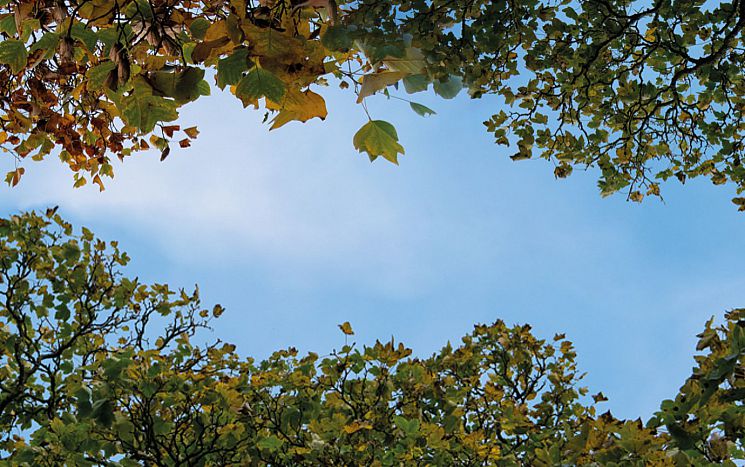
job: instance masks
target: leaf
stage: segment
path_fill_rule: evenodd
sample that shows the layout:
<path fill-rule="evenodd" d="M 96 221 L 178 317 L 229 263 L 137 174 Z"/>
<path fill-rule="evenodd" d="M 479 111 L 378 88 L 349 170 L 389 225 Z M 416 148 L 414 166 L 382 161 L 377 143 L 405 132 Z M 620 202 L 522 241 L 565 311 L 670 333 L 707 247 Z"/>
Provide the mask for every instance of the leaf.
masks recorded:
<path fill-rule="evenodd" d="M 24 43 L 18 40 L 12 39 L 5 39 L 0 42 L 0 63 L 9 65 L 13 73 L 16 74 L 23 70 L 27 63 L 28 53 Z"/>
<path fill-rule="evenodd" d="M 29 51 L 33 52 L 37 50 L 44 50 L 43 58 L 49 59 L 53 57 L 55 53 L 59 43 L 60 39 L 60 35 L 56 33 L 52 32 L 47 32 L 37 41 L 30 47 Z"/>
<path fill-rule="evenodd" d="M 398 164 L 397 157 L 399 153 L 404 155 L 404 149 L 398 142 L 398 138 L 396 130 L 390 123 L 380 120 L 371 120 L 360 129 L 355 135 L 353 141 L 355 148 L 360 152 L 366 152 L 372 161 L 381 156 L 395 164 Z"/>
<path fill-rule="evenodd" d="M 231 40 L 227 37 L 223 37 L 214 40 L 201 42 L 195 46 L 191 53 L 191 60 L 195 63 L 199 63 L 203 62 L 212 56 L 213 51 L 227 45 Z"/>
<path fill-rule="evenodd" d="M 347 321 L 345 321 L 345 322 L 339 325 L 338 326 L 341 331 L 346 335 L 353 335 L 354 333 L 352 329 L 351 324 Z"/>
<path fill-rule="evenodd" d="M 434 82 L 434 89 L 435 93 L 442 97 L 446 99 L 451 99 L 457 96 L 463 87 L 463 84 L 461 78 L 455 76 L 451 76 L 447 81 L 443 82 L 436 80 Z"/>
<path fill-rule="evenodd" d="M 428 90 L 427 89 L 432 80 L 426 75 L 422 74 L 418 74 L 405 77 L 403 80 L 404 87 L 407 93 L 411 94 Z"/>
<path fill-rule="evenodd" d="M 275 451 L 282 446 L 282 440 L 273 435 L 268 437 L 260 439 L 256 444 L 258 448 L 267 450 L 271 452 Z"/>
<path fill-rule="evenodd" d="M 94 402 L 92 406 L 92 416 L 97 422 L 106 427 L 110 427 L 114 419 L 113 406 L 111 402 L 107 399 L 101 399 Z"/>
<path fill-rule="evenodd" d="M 144 133 L 148 133 L 152 131 L 157 123 L 165 121 L 172 121 L 178 119 L 177 102 L 153 95 L 152 88 L 141 78 L 139 78 L 135 81 L 135 85 L 131 95 L 122 100 L 122 115 L 126 122 L 135 127 Z"/>
<path fill-rule="evenodd" d="M 164 71 L 154 72 L 150 74 L 152 83 L 155 89 L 165 96 L 175 98 L 178 103 L 187 103 L 195 100 L 203 93 L 199 86 L 202 81 L 205 73 L 203 69 L 192 67 L 188 67 L 184 70 L 179 72 L 170 72 Z"/>
<path fill-rule="evenodd" d="M 217 68 L 217 85 L 223 90 L 225 86 L 237 84 L 243 76 L 243 72 L 247 71 L 249 67 L 248 60 L 248 50 L 244 48 L 238 48 L 231 55 L 218 61 Z"/>
<path fill-rule="evenodd" d="M 79 41 L 91 52 L 95 51 L 98 40 L 97 33 L 85 26 L 85 24 L 76 22 L 72 26 L 70 32 L 70 36 L 75 39 Z"/>
<path fill-rule="evenodd" d="M 425 117 L 436 114 L 437 113 L 433 110 L 421 104 L 413 102 L 410 102 L 410 105 L 413 110 L 419 115 Z"/>
<path fill-rule="evenodd" d="M 10 186 L 16 186 L 19 182 L 25 171 L 24 167 L 20 167 L 16 169 L 7 173 L 5 180 Z"/>
<path fill-rule="evenodd" d="M 77 390 L 75 394 L 76 403 L 78 410 L 77 416 L 81 419 L 86 418 L 90 416 L 93 410 L 92 405 L 90 400 L 91 392 L 88 388 L 84 387 Z"/>
<path fill-rule="evenodd" d="M 198 127 L 188 127 L 190 128 L 185 128 L 183 131 L 189 138 L 194 139 L 198 137 L 199 132 L 197 128 Z"/>
<path fill-rule="evenodd" d="M 405 73 L 411 75 L 421 74 L 425 70 L 426 62 L 420 49 L 412 47 L 406 49 L 404 57 L 387 57 L 382 61 L 389 69 Z"/>
<path fill-rule="evenodd" d="M 91 68 L 85 73 L 88 78 L 88 88 L 92 90 L 102 89 L 110 73 L 117 68 L 117 64 L 111 61 L 106 61 Z"/>
<path fill-rule="evenodd" d="M 321 38 L 321 44 L 328 49 L 334 51 L 346 51 L 352 48 L 353 44 L 353 40 L 350 36 L 349 31 L 345 26 L 336 26 L 336 25 L 328 28 Z"/>
<path fill-rule="evenodd" d="M 193 22 L 189 25 L 189 29 L 191 33 L 193 38 L 200 40 L 204 39 L 205 35 L 211 24 L 208 20 L 202 17 L 199 17 L 192 21 Z"/>
<path fill-rule="evenodd" d="M 285 93 L 286 89 L 285 83 L 272 73 L 264 69 L 256 67 L 240 80 L 236 88 L 235 95 L 245 102 L 251 101 L 264 97 L 276 103 L 280 102 Z"/>
<path fill-rule="evenodd" d="M 358 96 L 357 103 L 361 103 L 363 99 L 388 86 L 397 82 L 406 76 L 406 73 L 400 72 L 382 72 L 378 73 L 374 73 L 365 75 L 362 78 L 362 84 Z"/>
<path fill-rule="evenodd" d="M 0 33 L 4 33 L 10 36 L 16 35 L 17 31 L 15 17 L 13 14 L 9 14 L 0 19 Z"/>
<path fill-rule="evenodd" d="M 361 421 L 355 421 L 350 424 L 344 426 L 343 428 L 344 432 L 348 434 L 352 434 L 363 429 L 370 430 L 374 427 L 369 422 L 365 421 L 359 422 Z"/>
<path fill-rule="evenodd" d="M 272 121 L 272 125 L 270 129 L 276 129 L 291 121 L 297 121 L 304 122 L 317 117 L 324 121 L 328 113 L 324 99 L 319 95 L 309 90 L 302 92 L 295 89 L 290 89 L 286 94 L 283 104 L 278 114 Z"/>
<path fill-rule="evenodd" d="M 419 430 L 420 425 L 419 420 L 415 419 L 409 420 L 401 416 L 395 416 L 393 420 L 397 427 L 407 435 L 412 435 L 416 434 Z"/>

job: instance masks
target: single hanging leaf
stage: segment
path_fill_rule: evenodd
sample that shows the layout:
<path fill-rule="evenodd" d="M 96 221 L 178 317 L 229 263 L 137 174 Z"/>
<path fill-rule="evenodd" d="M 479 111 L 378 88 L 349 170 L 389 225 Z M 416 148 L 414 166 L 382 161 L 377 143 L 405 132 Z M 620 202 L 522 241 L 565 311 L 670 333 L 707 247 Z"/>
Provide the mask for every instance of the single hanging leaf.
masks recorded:
<path fill-rule="evenodd" d="M 425 117 L 436 114 L 437 113 L 433 110 L 421 104 L 413 102 L 409 102 L 412 109 L 413 110 L 419 115 Z"/>
<path fill-rule="evenodd" d="M 397 165 L 398 163 L 397 158 L 399 153 L 404 154 L 404 149 L 398 142 L 398 138 L 396 130 L 390 123 L 380 120 L 371 120 L 360 129 L 354 136 L 353 143 L 356 149 L 360 152 L 366 152 L 372 161 L 381 156 Z"/>
<path fill-rule="evenodd" d="M 27 63 L 28 53 L 25 44 L 21 41 L 13 39 L 5 39 L 0 42 L 0 63 L 9 65 L 13 73 L 16 74 L 23 70 Z"/>
<path fill-rule="evenodd" d="M 16 169 L 7 173 L 5 180 L 8 185 L 12 186 L 16 186 L 25 172 L 25 170 L 22 166 Z"/>
<path fill-rule="evenodd" d="M 279 103 L 284 95 L 286 90 L 285 83 L 272 73 L 264 69 L 259 68 L 255 68 L 241 79 L 236 88 L 235 95 L 243 101 L 253 101 L 259 98 L 264 97 L 274 102 Z"/>

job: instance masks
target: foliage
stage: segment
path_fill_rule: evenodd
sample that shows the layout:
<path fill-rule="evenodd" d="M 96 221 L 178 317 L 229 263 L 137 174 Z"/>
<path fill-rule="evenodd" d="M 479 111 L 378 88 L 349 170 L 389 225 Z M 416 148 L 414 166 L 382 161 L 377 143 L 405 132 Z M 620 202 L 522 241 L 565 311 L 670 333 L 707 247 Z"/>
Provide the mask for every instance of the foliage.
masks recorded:
<path fill-rule="evenodd" d="M 646 195 L 660 195 L 660 182 L 672 177 L 682 182 L 702 174 L 718 185 L 731 180 L 741 194 L 745 189 L 745 169 L 742 165 L 745 98 L 745 42 L 745 1 L 706 2 L 702 0 L 656 0 L 645 2 L 622 0 L 538 1 L 440 0 L 365 0 L 355 3 L 347 22 L 390 38 L 407 33 L 424 58 L 428 75 L 435 77 L 435 87 L 453 75 L 462 79 L 472 98 L 496 93 L 508 107 L 484 122 L 499 144 L 517 144 L 513 160 L 540 157 L 554 161 L 556 177 L 567 177 L 575 166 L 600 168 L 599 188 L 604 196 L 625 188 L 631 200 L 640 201 Z M 745 211 L 745 198 L 735 198 L 734 202 Z"/>
<path fill-rule="evenodd" d="M 89 178 L 103 189 L 103 176 L 113 176 L 110 154 L 123 158 L 135 151 L 157 148 L 165 159 L 173 141 L 186 148 L 198 133 L 195 127 L 182 129 L 178 122 L 180 107 L 210 93 L 210 77 L 220 89 L 228 89 L 246 106 L 262 107 L 272 116 L 272 129 L 291 122 L 327 117 L 325 101 L 309 86 L 326 84 L 326 75 L 349 76 L 360 90 L 361 98 L 379 91 L 395 81 L 423 69 L 424 62 L 411 47 L 386 47 L 386 57 L 390 53 L 394 79 L 381 80 L 375 72 L 360 82 L 356 77 L 373 69 L 351 45 L 351 40 L 341 28 L 333 29 L 326 17 L 336 17 L 336 8 L 322 2 L 234 0 L 207 1 L 163 0 L 65 0 L 59 1 L 23 0 L 0 2 L 0 79 L 3 92 L 0 96 L 0 146 L 16 158 L 15 169 L 7 174 L 6 182 L 16 185 L 26 170 L 19 165 L 24 158 L 41 159 L 56 150 L 75 174 L 75 186 L 83 186 Z M 390 124 L 382 131 L 361 131 L 354 143 L 373 159 L 380 155 L 392 161 L 402 149 Z M 356 72 L 343 70 L 354 65 Z"/>
<path fill-rule="evenodd" d="M 561 334 L 548 341 L 534 337 L 529 326 L 479 325 L 456 346 L 448 344 L 430 358 L 415 358 L 407 347 L 392 341 L 362 347 L 349 343 L 326 356 L 289 349 L 278 351 L 262 362 L 240 357 L 232 344 L 196 344 L 195 334 L 224 312 L 221 306 L 203 310 L 197 292 L 172 291 L 165 284 L 146 285 L 121 273 L 129 258 L 113 242 L 106 244 L 84 228 L 79 235 L 51 209 L 44 217 L 29 212 L 0 221 L 0 464 L 7 465 L 456 465 L 705 465 L 742 459 L 745 334 L 745 310 L 731 311 L 720 328 L 709 322 L 697 349 L 708 351 L 697 358 L 698 366 L 675 400 L 663 402 L 661 411 L 644 427 L 640 421 L 617 420 L 609 412 L 598 416 L 594 405 L 606 399 L 601 393 L 589 398 L 576 365 L 573 345 Z M 349 322 L 340 325 L 345 341 L 355 334 Z"/>
<path fill-rule="evenodd" d="M 213 1 L 155 0 L 6 0 L 0 3 L 1 146 L 20 161 L 28 155 L 38 160 L 59 147 L 62 159 L 75 172 L 76 186 L 86 183 L 85 173 L 103 188 L 102 176 L 113 176 L 109 155 L 125 156 L 154 146 L 167 156 L 171 139 L 186 147 L 197 133 L 195 128 L 182 129 L 177 123 L 179 107 L 210 93 L 209 79 L 236 95 L 245 106 L 263 107 L 272 116 L 272 128 L 327 115 L 324 99 L 310 88 L 334 76 L 342 88 L 353 87 L 359 102 L 379 91 L 391 98 L 400 83 L 408 94 L 431 88 L 443 98 L 453 98 L 465 86 L 472 98 L 497 94 L 506 106 L 485 123 L 498 144 L 517 146 L 513 160 L 540 157 L 554 161 L 556 177 L 567 177 L 575 166 L 600 168 L 600 190 L 603 196 L 624 189 L 633 201 L 660 194 L 660 181 L 706 176 L 715 184 L 733 183 L 741 194 L 745 189 L 745 169 L 742 165 L 745 97 L 743 34 L 745 1 L 707 2 L 700 0 L 656 0 L 644 3 L 621 0 L 537 1 L 445 0 L 221 0 Z M 355 137 L 355 146 L 375 160 L 379 155 L 395 163 L 403 150 L 391 124 L 371 119 Z M 7 175 L 7 183 L 17 184 L 25 170 L 19 166 Z M 412 102 L 412 109 L 423 116 L 431 110 Z M 745 197 L 732 200 L 745 211 Z"/>

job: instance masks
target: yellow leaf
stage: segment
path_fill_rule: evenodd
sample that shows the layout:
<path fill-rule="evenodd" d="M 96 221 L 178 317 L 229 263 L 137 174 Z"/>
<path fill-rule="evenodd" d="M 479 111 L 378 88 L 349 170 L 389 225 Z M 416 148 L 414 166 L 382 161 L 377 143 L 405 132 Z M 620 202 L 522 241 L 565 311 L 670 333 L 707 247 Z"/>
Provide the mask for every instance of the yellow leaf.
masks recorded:
<path fill-rule="evenodd" d="M 372 425 L 368 422 L 363 422 L 355 421 L 352 423 L 344 426 L 343 429 L 347 434 L 352 434 L 360 430 L 365 429 L 369 430 L 372 429 Z"/>
<path fill-rule="evenodd" d="M 354 333 L 352 329 L 351 324 L 347 321 L 338 326 L 345 335 L 353 335 Z"/>
<path fill-rule="evenodd" d="M 104 185 L 99 175 L 95 175 L 92 181 L 94 183 L 98 185 L 99 187 L 99 191 L 104 191 Z"/>
<path fill-rule="evenodd" d="M 305 122 L 313 118 L 317 117 L 324 121 L 327 115 L 327 111 L 324 99 L 319 95 L 309 90 L 302 92 L 296 89 L 288 89 L 282 106 L 278 115 L 272 121 L 272 125 L 270 129 L 276 129 L 291 121 L 296 121 Z M 271 108 L 271 103 L 266 106 Z"/>

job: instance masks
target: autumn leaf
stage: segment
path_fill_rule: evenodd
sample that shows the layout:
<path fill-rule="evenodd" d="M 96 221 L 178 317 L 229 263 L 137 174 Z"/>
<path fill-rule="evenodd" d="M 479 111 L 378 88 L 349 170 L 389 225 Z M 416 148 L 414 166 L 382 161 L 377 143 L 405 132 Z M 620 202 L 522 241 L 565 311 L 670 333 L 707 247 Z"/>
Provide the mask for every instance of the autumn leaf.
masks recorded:
<path fill-rule="evenodd" d="M 270 129 L 275 129 L 280 127 L 291 121 L 296 121 L 305 122 L 313 118 L 325 119 L 327 115 L 326 105 L 324 99 L 319 95 L 309 90 L 302 92 L 294 89 L 290 89 L 285 96 L 282 106 L 267 106 L 270 108 L 278 108 L 279 112 L 276 117 L 272 120 L 272 125 Z"/>
<path fill-rule="evenodd" d="M 387 57 L 382 61 L 390 70 L 404 73 L 408 75 L 417 75 L 425 72 L 426 65 L 426 61 L 424 56 L 420 49 L 412 47 L 407 48 L 403 57 Z"/>
<path fill-rule="evenodd" d="M 362 85 L 358 94 L 357 103 L 361 103 L 365 98 L 399 81 L 408 74 L 403 72 L 386 71 L 388 72 L 383 72 L 367 74 L 362 77 Z"/>
<path fill-rule="evenodd" d="M 25 170 L 22 166 L 16 169 L 7 173 L 5 179 L 6 183 L 7 183 L 11 186 L 16 186 L 25 172 Z"/>

